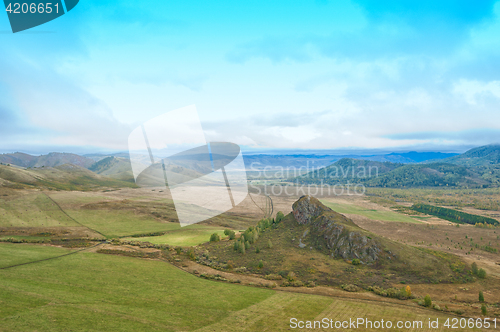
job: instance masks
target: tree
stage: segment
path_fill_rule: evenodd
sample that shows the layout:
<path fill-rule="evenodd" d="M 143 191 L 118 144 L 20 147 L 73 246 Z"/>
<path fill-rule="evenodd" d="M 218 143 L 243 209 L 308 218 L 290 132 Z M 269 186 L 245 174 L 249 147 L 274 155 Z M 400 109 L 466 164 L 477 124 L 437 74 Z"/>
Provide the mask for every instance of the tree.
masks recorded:
<path fill-rule="evenodd" d="M 408 298 L 411 298 L 412 294 L 410 286 L 408 285 L 405 290 L 406 290 L 406 294 Z"/>
<path fill-rule="evenodd" d="M 258 264 L 258 268 L 261 269 L 263 268 L 263 262 L 261 259 Z"/>
<path fill-rule="evenodd" d="M 235 233 L 236 232 L 232 231 L 229 233 L 229 240 L 234 240 L 235 238 Z"/>
<path fill-rule="evenodd" d="M 240 245 L 239 241 L 235 241 L 233 248 L 236 252 L 237 250 L 238 252 Z"/>
<path fill-rule="evenodd" d="M 224 232 L 224 233 L 227 237 L 229 235 L 231 231 L 229 229 L 225 229 Z"/>
<path fill-rule="evenodd" d="M 270 250 L 273 246 L 271 241 L 269 238 L 268 243 L 268 248 L 270 248 Z"/>
<path fill-rule="evenodd" d="M 220 241 L 220 238 L 218 234 L 217 233 L 213 233 L 210 238 L 210 242 L 216 242 Z"/>
<path fill-rule="evenodd" d="M 240 245 L 240 249 L 239 247 L 240 253 L 245 254 L 246 250 L 245 249 L 245 245 Z"/>
<path fill-rule="evenodd" d="M 485 304 L 482 304 L 481 309 L 481 311 L 484 316 L 487 315 L 487 308 Z"/>
<path fill-rule="evenodd" d="M 471 266 L 472 273 L 475 275 L 479 274 L 478 273 L 478 267 L 476 263 L 477 262 L 473 262 Z"/>
<path fill-rule="evenodd" d="M 484 302 L 484 296 L 482 291 L 479 291 L 479 300 L 480 302 Z"/>
<path fill-rule="evenodd" d="M 431 307 L 432 305 L 432 301 L 430 296 L 428 295 L 427 294 L 424 298 L 424 303 L 426 307 Z"/>
<path fill-rule="evenodd" d="M 258 253 L 260 253 L 260 250 L 258 246 L 256 246 L 255 252 Z"/>
<path fill-rule="evenodd" d="M 250 244 L 247 240 L 244 245 L 245 249 L 249 249 L 250 248 Z"/>
<path fill-rule="evenodd" d="M 284 216 L 283 212 L 279 211 L 276 216 L 275 221 L 277 223 L 281 222 L 284 218 Z"/>
<path fill-rule="evenodd" d="M 485 270 L 481 268 L 480 270 L 479 268 L 478 274 L 477 272 L 478 277 L 482 279 L 486 278 L 486 272 Z"/>

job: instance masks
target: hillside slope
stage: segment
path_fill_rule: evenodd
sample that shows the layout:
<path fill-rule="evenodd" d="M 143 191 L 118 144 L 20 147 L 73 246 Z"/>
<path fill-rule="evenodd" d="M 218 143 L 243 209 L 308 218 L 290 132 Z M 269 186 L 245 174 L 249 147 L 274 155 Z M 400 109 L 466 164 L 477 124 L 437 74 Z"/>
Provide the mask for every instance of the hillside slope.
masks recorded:
<path fill-rule="evenodd" d="M 241 236 L 248 237 L 245 251 L 241 250 L 242 238 L 208 243 L 196 249 L 199 263 L 220 269 L 243 271 L 257 274 L 286 276 L 292 271 L 298 280 L 305 283 L 314 280 L 315 284 L 334 285 L 354 284 L 364 288 L 374 285 L 391 288 L 393 284 L 404 282 L 424 283 L 435 282 L 466 282 L 472 280 L 468 275 L 469 268 L 458 257 L 440 252 L 413 247 L 378 236 L 359 227 L 346 217 L 330 209 L 313 197 L 304 196 L 293 204 L 293 212 L 280 221 L 272 221 L 270 226 L 266 226 L 267 222 L 262 220 L 257 227 L 250 228 Z M 355 259 L 359 260 L 360 265 L 352 265 Z"/>
<path fill-rule="evenodd" d="M 38 188 L 62 190 L 90 190 L 105 187 L 119 188 L 120 187 L 136 187 L 131 183 L 105 177 L 94 173 L 82 167 L 71 164 L 65 164 L 54 167 L 48 167 L 25 169 L 20 169 L 10 166 L 0 165 L 0 179 L 3 181 L 2 186 L 13 188 Z"/>
<path fill-rule="evenodd" d="M 0 163 L 6 165 L 8 164 L 15 165 L 27 168 L 30 167 L 53 167 L 68 164 L 72 164 L 86 168 L 90 167 L 94 162 L 94 160 L 74 154 L 68 153 L 58 153 L 54 152 L 46 155 L 36 156 L 17 152 L 12 154 L 0 154 Z"/>

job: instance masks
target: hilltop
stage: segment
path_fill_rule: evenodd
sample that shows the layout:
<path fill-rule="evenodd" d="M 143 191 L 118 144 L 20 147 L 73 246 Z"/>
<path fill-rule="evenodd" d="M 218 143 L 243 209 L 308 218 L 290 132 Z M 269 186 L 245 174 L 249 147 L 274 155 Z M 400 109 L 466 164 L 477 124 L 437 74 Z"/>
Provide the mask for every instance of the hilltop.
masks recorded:
<path fill-rule="evenodd" d="M 359 287 L 364 288 L 375 285 L 387 288 L 396 283 L 415 283 L 464 282 L 469 281 L 467 265 L 456 256 L 430 250 L 415 247 L 392 241 L 360 228 L 348 218 L 327 207 L 313 197 L 304 196 L 293 204 L 293 212 L 281 219 L 271 220 L 270 225 L 266 226 L 269 221 L 263 220 L 256 226 L 250 228 L 241 235 L 249 242 L 244 253 L 236 249 L 243 238 L 207 243 L 196 250 L 200 263 L 220 269 L 240 271 L 268 276 L 278 275 L 285 276 L 292 271 L 303 284 L 313 281 L 317 284 L 336 285 L 354 284 Z"/>

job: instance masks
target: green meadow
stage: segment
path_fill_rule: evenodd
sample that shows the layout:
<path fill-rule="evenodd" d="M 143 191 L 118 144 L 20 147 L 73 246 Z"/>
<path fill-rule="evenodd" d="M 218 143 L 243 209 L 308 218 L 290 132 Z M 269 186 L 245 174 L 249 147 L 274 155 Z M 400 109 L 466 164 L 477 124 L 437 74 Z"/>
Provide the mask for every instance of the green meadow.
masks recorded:
<path fill-rule="evenodd" d="M 321 202 L 335 211 L 342 214 L 353 214 L 363 216 L 370 219 L 375 220 L 395 222 L 400 222 L 419 223 L 419 221 L 411 217 L 391 211 L 384 211 L 367 209 L 353 204 L 347 204 L 333 203 L 325 200 L 321 200 Z"/>
<path fill-rule="evenodd" d="M 213 233 L 217 233 L 221 238 L 225 236 L 224 231 L 219 228 L 221 227 L 215 227 L 199 225 L 192 225 L 186 227 L 180 228 L 176 230 L 170 231 L 161 236 L 127 238 L 125 239 L 131 240 L 146 241 L 155 244 L 166 244 L 174 246 L 192 246 L 201 244 L 209 241 L 210 237 Z"/>

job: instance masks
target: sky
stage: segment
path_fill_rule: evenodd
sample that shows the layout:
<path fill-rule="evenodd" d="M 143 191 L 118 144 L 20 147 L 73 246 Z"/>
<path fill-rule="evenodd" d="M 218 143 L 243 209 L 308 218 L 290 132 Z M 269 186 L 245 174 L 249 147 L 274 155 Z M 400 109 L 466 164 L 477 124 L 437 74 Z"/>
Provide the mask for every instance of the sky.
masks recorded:
<path fill-rule="evenodd" d="M 208 141 L 232 141 L 251 151 L 350 150 L 462 151 L 471 147 L 500 142 L 500 1 L 317 0 L 305 1 L 178 1 L 82 0 L 72 11 L 53 21 L 26 31 L 12 34 L 6 12 L 0 15 L 0 152 L 20 151 L 37 154 L 53 151 L 78 153 L 126 151 L 128 136 L 137 126 L 164 113 L 195 104 Z"/>

